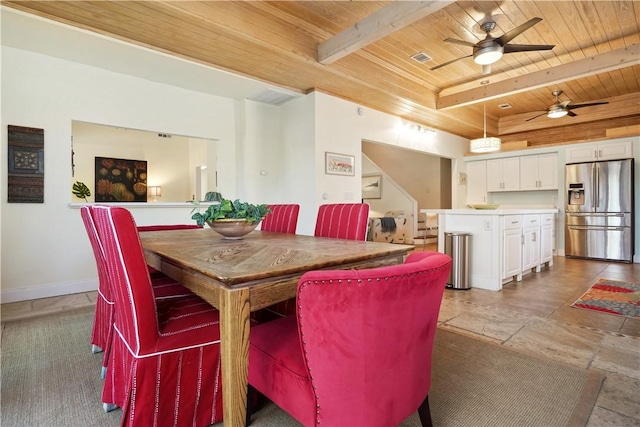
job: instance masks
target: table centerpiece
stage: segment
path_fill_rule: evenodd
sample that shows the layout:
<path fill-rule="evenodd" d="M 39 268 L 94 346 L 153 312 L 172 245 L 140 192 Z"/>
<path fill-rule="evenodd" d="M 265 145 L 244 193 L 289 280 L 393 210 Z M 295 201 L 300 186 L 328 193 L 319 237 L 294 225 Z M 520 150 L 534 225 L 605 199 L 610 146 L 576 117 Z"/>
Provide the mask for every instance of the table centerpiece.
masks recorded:
<path fill-rule="evenodd" d="M 212 229 L 227 239 L 237 240 L 254 230 L 265 216 L 272 211 L 264 204 L 256 205 L 241 201 L 237 199 L 233 201 L 223 198 L 219 204 L 211 204 L 203 213 L 197 212 L 192 215 L 191 219 L 195 220 L 197 224 L 202 226 L 206 223 Z"/>

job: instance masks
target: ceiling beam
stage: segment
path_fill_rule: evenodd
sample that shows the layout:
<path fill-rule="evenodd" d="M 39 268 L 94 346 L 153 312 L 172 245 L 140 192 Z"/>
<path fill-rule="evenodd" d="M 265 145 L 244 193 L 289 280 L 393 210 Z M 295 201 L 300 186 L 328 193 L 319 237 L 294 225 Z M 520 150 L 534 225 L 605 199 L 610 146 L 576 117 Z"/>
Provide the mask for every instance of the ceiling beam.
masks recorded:
<path fill-rule="evenodd" d="M 448 95 L 440 95 L 435 103 L 438 110 L 443 110 L 470 105 L 564 82 L 636 65 L 640 58 L 640 45 L 634 45 L 578 60 L 570 63 L 512 78 Z M 445 93 L 450 93 L 454 88 L 449 88 Z"/>
<path fill-rule="evenodd" d="M 365 46 L 386 36 L 431 14 L 455 2 L 453 1 L 435 1 L 404 1 L 394 2 L 360 21 L 318 45 L 318 62 L 325 65 L 330 64 L 360 49 Z"/>

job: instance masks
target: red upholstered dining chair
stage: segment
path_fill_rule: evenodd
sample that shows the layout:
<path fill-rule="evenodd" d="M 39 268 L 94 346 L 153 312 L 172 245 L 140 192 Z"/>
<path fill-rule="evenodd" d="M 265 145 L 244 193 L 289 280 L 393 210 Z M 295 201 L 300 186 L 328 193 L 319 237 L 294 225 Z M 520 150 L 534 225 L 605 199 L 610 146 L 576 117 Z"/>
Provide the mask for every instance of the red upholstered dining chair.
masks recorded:
<path fill-rule="evenodd" d="M 298 217 L 300 206 L 297 204 L 272 204 L 267 207 L 272 211 L 262 220 L 261 231 L 277 232 L 280 233 L 295 234 L 296 232 Z"/>
<path fill-rule="evenodd" d="M 451 263 L 450 256 L 435 252 L 417 252 L 409 255 L 404 264 L 363 270 L 312 271 L 302 275 L 297 288 L 297 314 L 251 327 L 249 361 L 249 384 L 305 426 L 394 426 L 418 410 L 423 426 L 431 426 L 428 394 L 430 389 L 432 352 L 440 306 Z"/>
<path fill-rule="evenodd" d="M 92 247 L 98 273 L 98 292 L 91 337 L 92 353 L 103 352 L 103 360 L 101 372 L 101 377 L 105 379 L 112 339 L 114 318 L 114 302 L 111 287 L 108 276 L 105 254 L 97 232 L 92 212 L 93 208 L 88 206 L 83 206 L 80 211 L 83 223 Z M 191 291 L 167 276 L 157 271 L 151 275 L 152 284 L 155 297 L 159 299 L 193 295 Z"/>
<path fill-rule="evenodd" d="M 109 371 L 104 385 L 102 398 L 106 406 L 116 405 L 123 409 L 122 426 L 170 425 L 175 426 L 206 426 L 222 420 L 222 405 L 220 375 L 220 340 L 218 311 L 196 295 L 171 299 L 155 299 L 135 222 L 129 211 L 121 207 L 97 206 L 93 208 L 95 224 L 104 249 L 115 306 L 114 335 L 109 360 Z"/>
<path fill-rule="evenodd" d="M 369 205 L 365 203 L 356 203 L 352 204 L 327 204 L 319 206 L 314 235 L 317 237 L 322 237 L 337 238 L 353 240 L 360 240 L 364 241 L 366 237 L 368 223 Z"/>

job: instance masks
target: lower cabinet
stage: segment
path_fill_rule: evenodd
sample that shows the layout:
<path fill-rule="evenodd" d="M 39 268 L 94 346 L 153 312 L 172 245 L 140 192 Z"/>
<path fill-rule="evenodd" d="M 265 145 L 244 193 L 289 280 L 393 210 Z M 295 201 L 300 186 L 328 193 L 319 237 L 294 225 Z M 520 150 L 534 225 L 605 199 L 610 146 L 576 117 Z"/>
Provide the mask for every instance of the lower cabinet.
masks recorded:
<path fill-rule="evenodd" d="M 540 223 L 540 215 L 523 215 L 522 237 L 522 243 L 523 247 L 522 252 L 522 269 L 523 273 L 534 268 L 538 271 L 540 271 L 541 248 L 540 241 L 540 232 L 541 228 Z"/>
<path fill-rule="evenodd" d="M 516 277 L 516 281 L 521 279 L 522 269 L 521 265 L 522 259 L 522 215 L 508 215 L 503 217 L 503 264 L 502 279 L 507 279 Z"/>
<path fill-rule="evenodd" d="M 540 264 L 544 264 L 547 263 L 549 267 L 553 265 L 553 253 L 555 234 L 554 232 L 555 228 L 555 218 L 554 214 L 542 214 L 541 217 L 540 249 Z"/>

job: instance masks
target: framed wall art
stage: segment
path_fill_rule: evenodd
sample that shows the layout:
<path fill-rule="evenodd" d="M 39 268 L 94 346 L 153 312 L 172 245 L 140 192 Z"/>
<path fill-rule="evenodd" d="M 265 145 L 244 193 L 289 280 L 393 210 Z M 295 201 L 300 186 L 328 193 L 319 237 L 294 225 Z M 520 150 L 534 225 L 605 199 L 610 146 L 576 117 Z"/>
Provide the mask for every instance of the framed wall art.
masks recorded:
<path fill-rule="evenodd" d="M 8 190 L 7 203 L 44 203 L 44 129 L 19 126 L 8 125 L 8 174 L 7 178 Z"/>
<path fill-rule="evenodd" d="M 325 152 L 325 173 L 329 174 L 351 176 L 355 176 L 355 157 L 351 155 L 342 154 L 327 152 Z"/>
<path fill-rule="evenodd" d="M 140 160 L 133 160 L 99 157 L 95 157 L 95 189 L 94 193 L 96 202 L 147 202 L 147 162 Z"/>
<path fill-rule="evenodd" d="M 367 175 L 362 177 L 362 199 L 380 199 L 381 197 L 382 175 L 378 174 L 374 175 Z"/>

